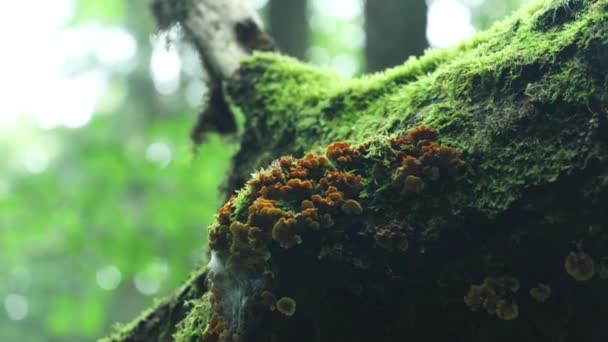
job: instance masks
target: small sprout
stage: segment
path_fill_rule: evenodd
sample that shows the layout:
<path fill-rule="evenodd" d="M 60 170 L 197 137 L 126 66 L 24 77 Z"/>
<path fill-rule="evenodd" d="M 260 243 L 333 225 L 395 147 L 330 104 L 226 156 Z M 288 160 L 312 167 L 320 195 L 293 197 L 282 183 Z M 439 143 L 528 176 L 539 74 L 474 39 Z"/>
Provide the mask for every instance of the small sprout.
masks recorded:
<path fill-rule="evenodd" d="M 539 302 L 545 302 L 550 298 L 551 294 L 551 287 L 547 285 L 540 283 L 535 287 L 531 289 L 530 290 L 530 294 L 533 298 Z"/>
<path fill-rule="evenodd" d="M 281 297 L 276 303 L 276 309 L 284 315 L 289 317 L 294 315 L 296 310 L 296 304 L 295 300 L 289 297 Z"/>
<path fill-rule="evenodd" d="M 586 281 L 592 278 L 594 274 L 594 262 L 592 258 L 587 254 L 583 252 L 570 252 L 565 261 L 565 268 L 567 273 L 571 276 L 577 281 Z"/>
<path fill-rule="evenodd" d="M 341 208 L 344 213 L 351 215 L 358 215 L 362 213 L 363 209 L 360 203 L 354 200 L 350 199 L 351 200 L 346 200 L 343 204 Z"/>
<path fill-rule="evenodd" d="M 514 302 L 501 299 L 497 301 L 496 308 L 496 313 L 497 317 L 503 320 L 513 320 L 517 318 L 519 314 L 518 304 Z"/>

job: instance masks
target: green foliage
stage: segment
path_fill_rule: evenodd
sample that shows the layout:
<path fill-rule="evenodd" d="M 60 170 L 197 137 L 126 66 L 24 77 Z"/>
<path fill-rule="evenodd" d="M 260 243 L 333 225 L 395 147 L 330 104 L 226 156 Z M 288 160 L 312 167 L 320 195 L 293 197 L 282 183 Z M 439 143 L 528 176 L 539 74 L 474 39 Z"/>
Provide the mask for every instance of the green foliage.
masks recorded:
<path fill-rule="evenodd" d="M 191 308 L 187 316 L 179 325 L 177 332 L 174 336 L 175 342 L 196 342 L 201 340 L 201 339 L 213 312 L 212 306 L 207 294 L 201 299 L 191 301 L 186 304 Z"/>
<path fill-rule="evenodd" d="M 84 23 L 92 21 L 100 21 L 106 23 L 119 23 L 124 19 L 124 15 L 126 12 L 127 3 L 120 0 L 106 0 L 102 1 L 96 0 L 83 0 L 76 3 L 76 14 L 74 20 L 75 23 Z"/>
<path fill-rule="evenodd" d="M 221 198 L 217 188 L 228 165 L 230 149 L 226 149 L 226 142 L 216 137 L 201 147 L 199 155 L 193 159 L 186 136 L 191 122 L 187 117 L 178 125 L 165 122 L 157 123 L 143 135 L 134 135 L 129 138 L 116 136 L 116 117 L 100 117 L 81 130 L 67 133 L 63 139 L 69 143 L 50 168 L 40 175 L 27 175 L 13 180 L 10 196 L 0 200 L 2 216 L 2 278 L 12 280 L 16 267 L 26 268 L 32 283 L 25 294 L 33 305 L 30 319 L 23 322 L 3 321 L 0 326 L 28 323 L 35 319 L 52 336 L 77 336 L 81 338 L 97 336 L 115 321 L 130 318 L 150 302 L 133 287 L 133 279 L 160 285 L 159 294 L 166 293 L 179 285 L 196 263 L 202 261 L 202 247 L 205 243 L 204 227 L 210 223 Z M 145 148 L 155 141 L 162 141 L 173 148 L 175 159 L 164 169 L 145 159 Z M 117 289 L 108 292 L 96 286 L 97 272 L 107 265 L 114 265 L 120 270 L 122 281 Z M 156 264 L 165 269 L 150 275 L 146 270 Z M 0 293 L 9 293 L 20 289 L 1 286 Z"/>
<path fill-rule="evenodd" d="M 165 296 L 183 282 L 194 267 L 205 262 L 203 247 L 206 243 L 205 227 L 211 222 L 223 196 L 218 190 L 237 146 L 229 139 L 212 136 L 193 154 L 188 136 L 197 108 L 186 105 L 186 86 L 194 77 L 183 74 L 182 84 L 174 94 L 161 95 L 155 90 L 150 74 L 151 34 L 154 30 L 146 1 L 128 1 L 85 0 L 77 2 L 70 29 L 77 31 L 93 22 L 104 28 L 127 29 L 138 41 L 135 67 L 118 72 L 87 57 L 79 61 L 82 65 L 69 70 L 74 73 L 91 68 L 108 77 L 108 88 L 92 120 L 79 129 L 57 128 L 45 131 L 24 120 L 6 135 L 0 132 L 0 151 L 8 151 L 0 168 L 0 297 L 2 304 L 0 327 L 2 341 L 75 341 L 92 340 L 107 333 L 115 322 L 129 320 L 151 304 L 154 296 Z M 39 173 L 28 173 L 19 165 L 30 145 L 42 146 L 48 154 L 50 165 Z M 25 300 L 26 317 L 16 320 L 6 319 L 5 300 L 9 294 Z"/>

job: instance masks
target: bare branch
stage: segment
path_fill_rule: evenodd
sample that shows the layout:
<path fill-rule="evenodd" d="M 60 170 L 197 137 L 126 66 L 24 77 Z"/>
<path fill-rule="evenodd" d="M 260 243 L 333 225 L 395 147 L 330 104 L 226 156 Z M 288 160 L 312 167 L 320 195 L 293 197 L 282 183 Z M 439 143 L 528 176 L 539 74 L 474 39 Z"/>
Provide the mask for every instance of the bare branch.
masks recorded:
<path fill-rule="evenodd" d="M 154 0 L 152 4 L 152 10 L 161 29 L 166 29 L 175 24 L 181 25 L 187 34 L 189 39 L 196 47 L 201 57 L 202 63 L 209 76 L 207 85 L 210 90 L 207 102 L 202 110 L 192 131 L 191 136 L 195 146 L 201 143 L 206 132 L 213 131 L 223 134 L 235 133 L 236 129 L 235 118 L 230 111 L 223 94 L 223 83 L 231 78 L 239 67 L 241 59 L 251 54 L 254 50 L 265 51 L 271 51 L 275 49 L 273 41 L 263 30 L 262 22 L 256 10 L 252 0 Z"/>
<path fill-rule="evenodd" d="M 252 0 L 154 0 L 152 7 L 161 28 L 166 28 L 176 23 L 180 23 L 200 52 L 204 64 L 212 75 L 223 80 L 229 79 L 238 68 L 242 58 L 251 54 L 253 50 L 273 51 L 274 45 L 270 38 L 263 30 L 263 25 Z"/>

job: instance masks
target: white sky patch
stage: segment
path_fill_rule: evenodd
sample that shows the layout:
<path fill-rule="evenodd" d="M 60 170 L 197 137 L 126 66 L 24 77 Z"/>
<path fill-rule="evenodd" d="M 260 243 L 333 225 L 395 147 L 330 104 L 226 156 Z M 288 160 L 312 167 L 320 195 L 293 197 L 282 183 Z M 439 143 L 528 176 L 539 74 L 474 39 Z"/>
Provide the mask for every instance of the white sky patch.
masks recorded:
<path fill-rule="evenodd" d="M 96 55 L 100 62 L 106 65 L 115 67 L 122 66 L 132 61 L 136 55 L 137 49 L 136 41 L 132 34 L 123 28 L 115 27 L 107 28 L 101 31 L 99 36 L 99 40 L 94 47 Z"/>
<path fill-rule="evenodd" d="M 19 34 L 4 35 L 0 57 L 0 91 L 3 95 L 0 99 L 0 127 L 8 127 L 17 123 L 17 118 L 27 114 L 42 129 L 51 129 L 61 126 L 72 128 L 80 128 L 88 123 L 96 109 L 97 103 L 107 88 L 107 71 L 89 70 L 80 74 L 68 76 L 64 74 L 65 67 L 77 67 L 88 54 L 95 54 L 103 64 L 115 64 L 118 71 L 134 59 L 136 52 L 135 40 L 126 30 L 90 24 L 64 30 L 64 26 L 73 15 L 75 4 L 75 0 L 21 0 L 8 2 L 0 6 L 0 29 L 4 32 L 18 32 Z M 37 25 L 24 25 L 21 20 L 25 15 Z"/>
<path fill-rule="evenodd" d="M 486 0 L 461 0 L 461 2 L 465 5 L 470 8 L 476 8 L 482 5 L 485 1 Z"/>
<path fill-rule="evenodd" d="M 261 9 L 267 5 L 268 4 L 268 0 L 255 0 L 256 7 L 257 9 Z"/>
<path fill-rule="evenodd" d="M 122 278 L 122 274 L 118 268 L 114 265 L 106 265 L 106 266 L 99 268 L 96 273 L 96 282 L 99 287 L 105 290 L 112 290 L 116 289 L 119 285 Z"/>
<path fill-rule="evenodd" d="M 44 172 L 48 168 L 50 159 L 49 152 L 40 146 L 32 146 L 24 151 L 23 156 L 23 166 L 28 173 L 34 174 L 38 174 Z"/>
<path fill-rule="evenodd" d="M 175 93 L 179 87 L 181 76 L 182 66 L 182 62 L 178 51 L 174 44 L 167 44 L 167 34 L 161 34 L 153 41 L 153 49 L 150 64 L 150 71 L 156 89 L 160 94 L 167 95 Z"/>
<path fill-rule="evenodd" d="M 456 0 L 435 0 L 430 5 L 428 12 L 428 20 L 426 34 L 431 46 L 434 47 L 447 47 L 455 45 L 471 36 L 476 32 L 471 22 L 471 14 L 468 8 Z"/>
<path fill-rule="evenodd" d="M 29 309 L 29 305 L 27 300 L 24 296 L 17 294 L 10 294 L 5 297 L 4 302 L 5 309 L 10 320 L 18 321 L 19 320 L 23 320 L 27 316 Z"/>
<path fill-rule="evenodd" d="M 0 31 L 13 33 L 3 35 L 2 46 L 2 52 L 0 56 L 0 91 L 2 95 L 0 99 L 0 121 L 14 122 L 15 118 L 24 112 L 24 105 L 33 101 L 37 100 L 32 87 L 39 82 L 51 77 L 49 70 L 58 67 L 61 62 L 61 53 L 52 43 L 59 28 L 72 16 L 73 8 L 73 1 L 61 0 L 57 1 L 25 0 L 23 1 L 4 1 L 0 7 Z M 24 24 L 23 17 L 29 17 L 28 22 L 35 22 L 37 25 Z"/>
<path fill-rule="evenodd" d="M 161 142 L 154 142 L 149 145 L 146 149 L 145 154 L 146 159 L 157 164 L 160 168 L 164 168 L 168 166 L 172 160 L 172 155 L 173 157 L 172 151 L 168 144 Z"/>
<path fill-rule="evenodd" d="M 58 126 L 63 126 L 71 128 L 78 128 L 87 124 L 95 112 L 97 103 L 106 90 L 108 81 L 106 72 L 101 71 L 90 71 L 73 78 L 60 78 L 49 80 L 45 83 L 38 83 L 37 99 L 31 103 L 28 109 L 36 123 L 43 129 L 52 129 Z"/>
<path fill-rule="evenodd" d="M 90 54 L 94 44 L 97 44 L 102 28 L 100 25 L 92 23 L 87 23 L 74 27 L 69 27 L 61 31 L 56 38 L 56 42 L 62 51 L 65 63 L 78 62 L 85 58 Z"/>

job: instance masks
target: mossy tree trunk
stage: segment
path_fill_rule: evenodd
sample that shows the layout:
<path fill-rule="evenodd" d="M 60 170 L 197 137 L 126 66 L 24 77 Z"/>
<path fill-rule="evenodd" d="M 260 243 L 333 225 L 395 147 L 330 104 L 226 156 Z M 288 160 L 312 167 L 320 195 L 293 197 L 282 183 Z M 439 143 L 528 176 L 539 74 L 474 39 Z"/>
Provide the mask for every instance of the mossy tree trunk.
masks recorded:
<path fill-rule="evenodd" d="M 210 230 L 211 261 L 208 272 L 199 272 L 178 295 L 109 338 L 116 341 L 217 341 L 447 341 L 608 341 L 608 294 L 608 145 L 608 0 L 557 0 L 538 3 L 454 49 L 436 51 L 381 74 L 350 80 L 278 55 L 261 53 L 245 60 L 226 86 L 230 102 L 244 112 L 248 120 L 227 186 L 230 190 L 241 189 L 221 210 Z"/>

